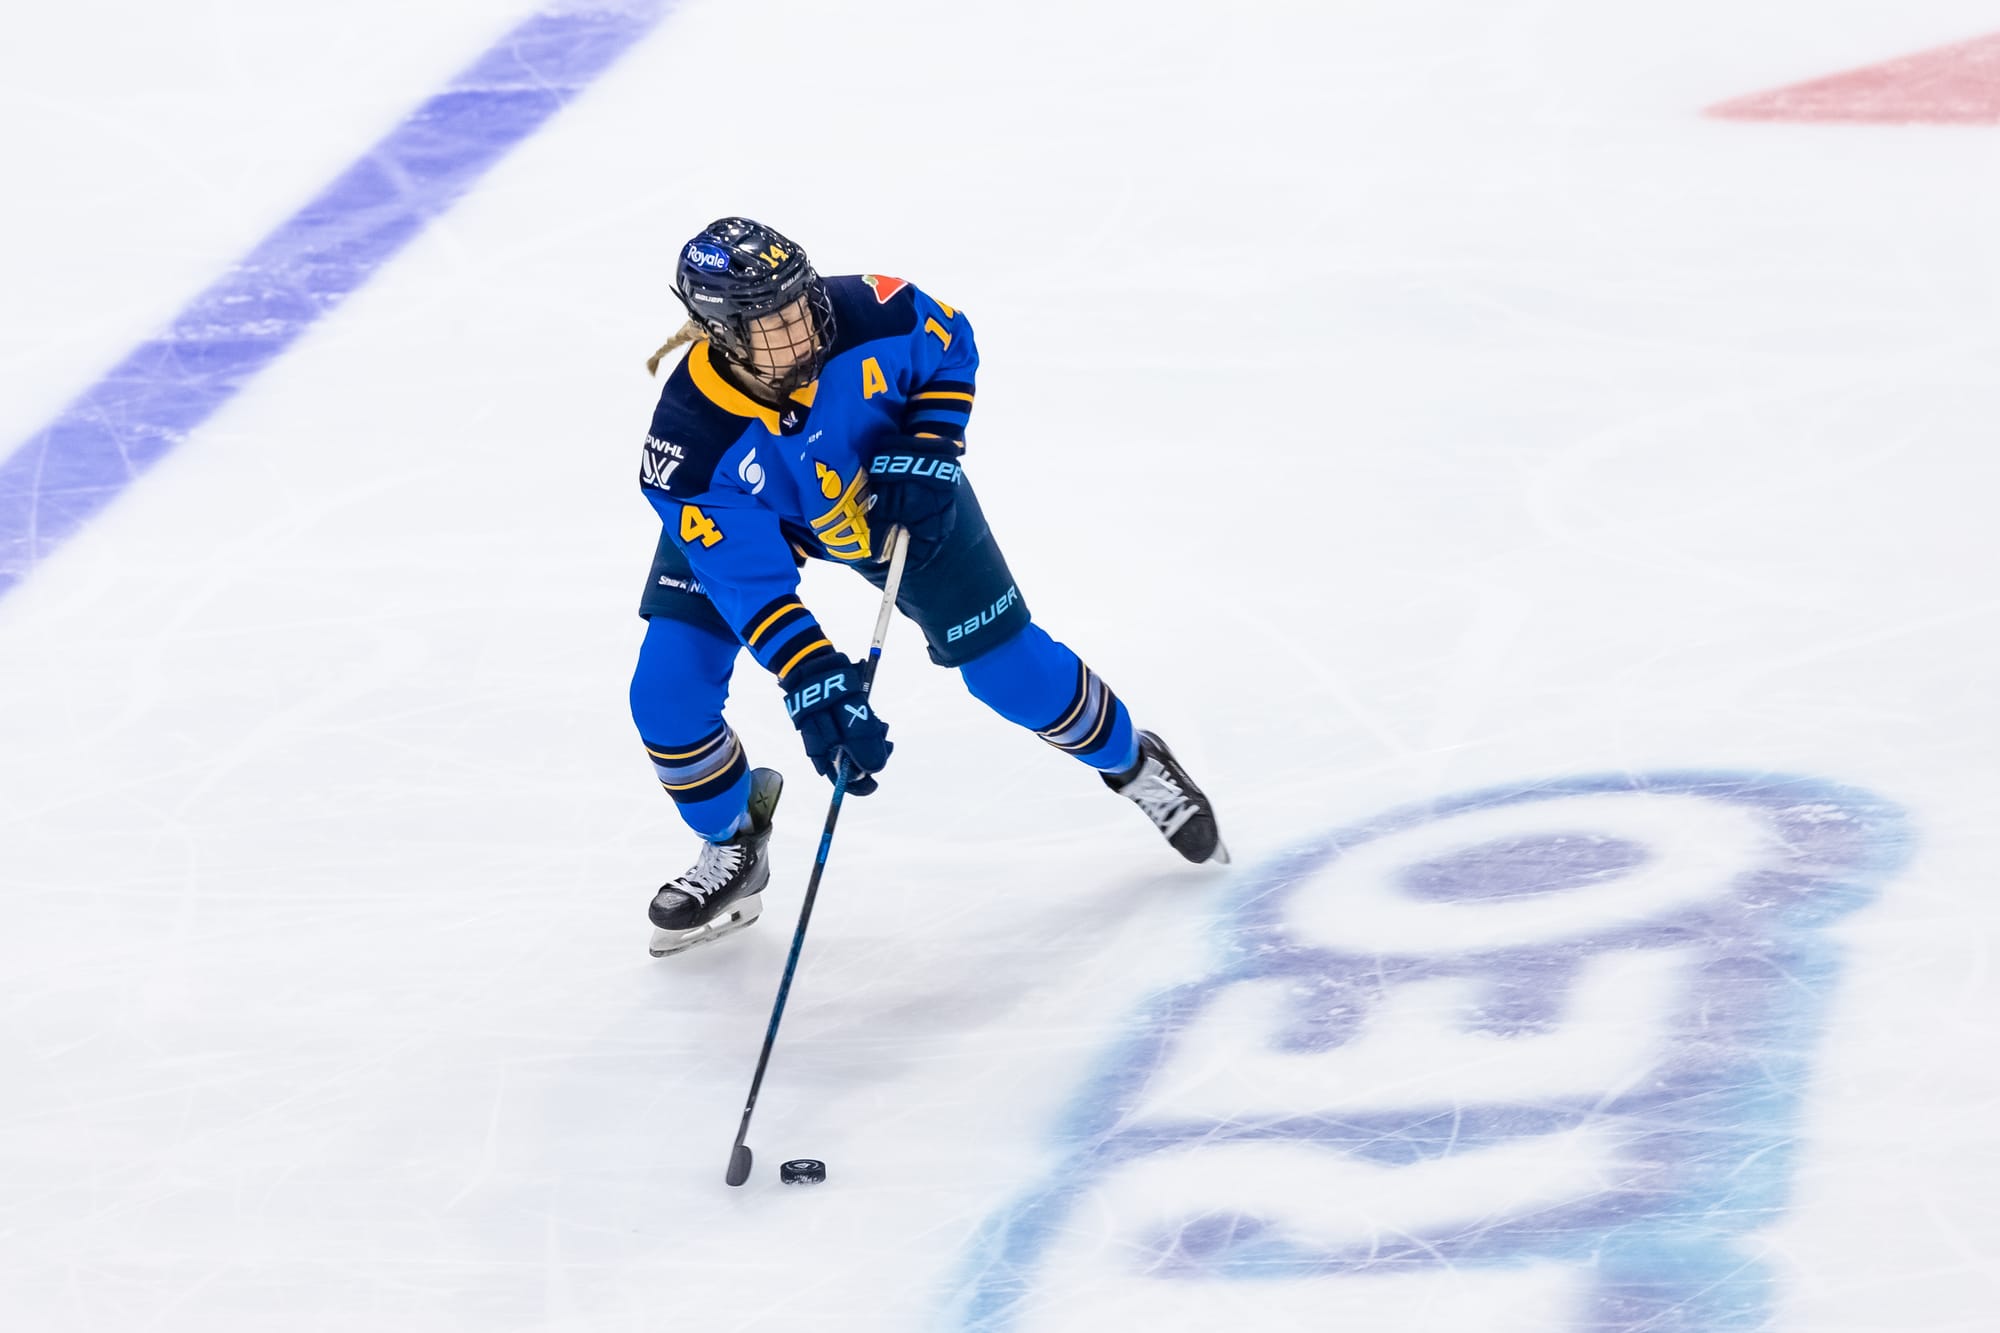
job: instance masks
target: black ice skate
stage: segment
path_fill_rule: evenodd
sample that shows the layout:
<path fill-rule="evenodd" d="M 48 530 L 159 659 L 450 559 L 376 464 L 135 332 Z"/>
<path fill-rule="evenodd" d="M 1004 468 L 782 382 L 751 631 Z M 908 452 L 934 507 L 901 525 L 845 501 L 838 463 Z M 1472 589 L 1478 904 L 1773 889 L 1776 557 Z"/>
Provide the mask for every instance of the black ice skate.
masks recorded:
<path fill-rule="evenodd" d="M 1212 808 L 1204 793 L 1193 783 L 1166 745 L 1152 732 L 1140 732 L 1140 760 L 1135 768 L 1122 775 L 1101 774 L 1106 785 L 1138 806 L 1167 839 L 1172 847 L 1190 862 L 1229 864 L 1230 857 L 1221 840 Z"/>
<path fill-rule="evenodd" d="M 695 866 L 660 889 L 651 903 L 648 916 L 655 928 L 648 951 L 655 957 L 670 956 L 752 925 L 761 913 L 761 893 L 769 878 L 767 850 L 773 814 L 782 790 L 783 777 L 773 769 L 752 769 L 748 810 L 751 826 L 722 843 L 705 843 Z"/>

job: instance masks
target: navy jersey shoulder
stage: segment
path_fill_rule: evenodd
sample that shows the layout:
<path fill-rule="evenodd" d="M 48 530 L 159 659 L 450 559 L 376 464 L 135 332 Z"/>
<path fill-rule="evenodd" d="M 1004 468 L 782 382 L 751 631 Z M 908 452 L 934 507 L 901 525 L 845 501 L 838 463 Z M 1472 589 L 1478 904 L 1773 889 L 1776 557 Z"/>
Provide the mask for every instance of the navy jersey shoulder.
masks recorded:
<path fill-rule="evenodd" d="M 901 279 L 872 274 L 830 276 L 823 280 L 834 311 L 836 335 L 830 357 L 865 343 L 907 336 L 917 328 L 919 321 L 915 285 Z"/>
<path fill-rule="evenodd" d="M 640 477 L 642 486 L 684 499 L 697 497 L 709 489 L 718 464 L 742 435 L 747 421 L 715 403 L 696 386 L 689 370 L 690 357 L 683 357 L 674 367 L 662 389 L 645 444 Z"/>

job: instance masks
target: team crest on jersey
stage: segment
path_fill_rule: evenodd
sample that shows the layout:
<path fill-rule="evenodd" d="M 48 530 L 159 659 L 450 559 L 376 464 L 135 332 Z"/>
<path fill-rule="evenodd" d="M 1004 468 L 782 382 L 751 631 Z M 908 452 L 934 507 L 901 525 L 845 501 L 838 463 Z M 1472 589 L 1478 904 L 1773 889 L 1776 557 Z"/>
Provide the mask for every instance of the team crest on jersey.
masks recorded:
<path fill-rule="evenodd" d="M 808 521 L 829 556 L 849 562 L 871 558 L 872 550 L 870 529 L 866 517 L 866 508 L 872 497 L 866 493 L 866 470 L 858 470 L 852 482 L 843 489 L 839 474 L 818 461 L 815 465 L 822 494 L 836 502 L 824 513 Z"/>
<path fill-rule="evenodd" d="M 862 281 L 874 291 L 878 304 L 885 304 L 908 285 L 907 281 L 899 278 L 870 274 L 862 275 Z"/>

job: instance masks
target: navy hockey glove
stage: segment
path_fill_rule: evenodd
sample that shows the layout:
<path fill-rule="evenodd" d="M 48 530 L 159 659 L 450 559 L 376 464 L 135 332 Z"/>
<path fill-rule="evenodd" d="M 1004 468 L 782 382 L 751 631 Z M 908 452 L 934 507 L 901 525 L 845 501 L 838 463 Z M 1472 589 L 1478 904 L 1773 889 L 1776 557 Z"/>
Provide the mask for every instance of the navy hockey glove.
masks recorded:
<path fill-rule="evenodd" d="M 860 665 L 838 654 L 823 654 L 785 678 L 786 708 L 818 773 L 832 781 L 836 777 L 838 760 L 847 758 L 850 780 L 846 791 L 859 797 L 873 793 L 878 785 L 873 775 L 885 766 L 894 745 L 886 740 L 887 725 L 875 714 L 862 687 L 864 674 Z"/>
<path fill-rule="evenodd" d="M 903 527 L 908 535 L 908 568 L 919 569 L 936 557 L 948 538 L 955 523 L 958 492 L 963 473 L 958 460 L 963 448 L 954 441 L 940 438 L 899 435 L 882 438 L 868 455 L 869 488 L 875 499 L 869 514 L 871 526 L 885 530 L 893 525 Z"/>

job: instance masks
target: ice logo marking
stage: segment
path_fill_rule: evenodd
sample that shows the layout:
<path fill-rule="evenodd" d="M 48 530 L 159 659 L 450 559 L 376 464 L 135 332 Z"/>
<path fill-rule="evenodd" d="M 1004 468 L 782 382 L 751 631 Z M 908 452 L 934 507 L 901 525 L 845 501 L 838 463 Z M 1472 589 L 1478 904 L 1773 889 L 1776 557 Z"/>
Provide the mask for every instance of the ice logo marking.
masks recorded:
<path fill-rule="evenodd" d="M 727 250 L 707 242 L 696 242 L 690 244 L 684 256 L 690 266 L 707 272 L 720 272 L 729 270 L 731 260 Z"/>
<path fill-rule="evenodd" d="M 1748 1236 L 1783 1215 L 1809 1061 L 1841 957 L 1826 928 L 1872 899 L 1909 854 L 1903 813 L 1869 793 L 1812 780 L 1715 772 L 1591 777 L 1482 791 L 1391 812 L 1286 855 L 1234 884 L 1213 928 L 1221 952 L 1208 976 L 1151 997 L 1063 1117 L 1053 1172 L 987 1223 L 952 1298 L 957 1326 L 986 1333 L 1125 1327 L 1678 1332 L 1763 1329 L 1774 1315 L 1773 1275 Z"/>

